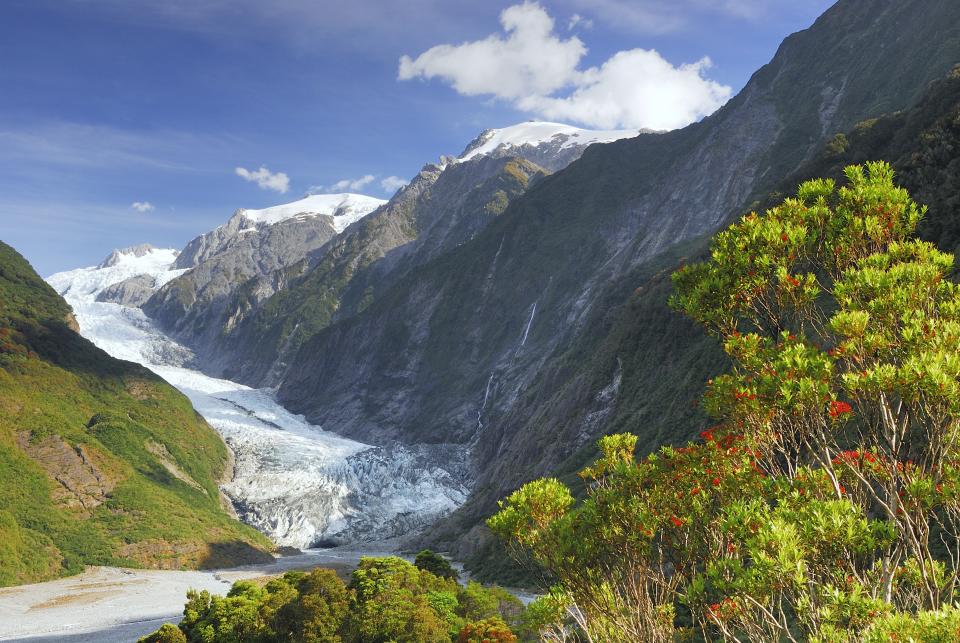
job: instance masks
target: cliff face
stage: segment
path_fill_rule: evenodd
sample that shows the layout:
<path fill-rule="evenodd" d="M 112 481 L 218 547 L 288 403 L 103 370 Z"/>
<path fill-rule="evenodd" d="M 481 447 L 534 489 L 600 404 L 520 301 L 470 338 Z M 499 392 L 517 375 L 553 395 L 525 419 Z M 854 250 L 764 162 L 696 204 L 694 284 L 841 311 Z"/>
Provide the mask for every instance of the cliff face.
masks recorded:
<path fill-rule="evenodd" d="M 839 2 L 809 29 L 787 38 L 770 64 L 758 71 L 740 94 L 714 115 L 685 129 L 589 147 L 578 161 L 537 183 L 469 241 L 409 270 L 355 314 L 339 316 L 303 344 L 283 371 L 278 395 L 289 408 L 351 437 L 367 441 L 458 442 L 472 450 L 477 474 L 473 498 L 437 535 L 438 539 L 460 534 L 492 509 L 494 501 L 525 480 L 586 457 L 595 436 L 618 428 L 639 432 L 650 447 L 693 434 L 700 420 L 694 404 L 704 375 L 722 367 L 722 360 L 695 331 L 663 307 L 645 307 L 644 298 L 666 298 L 671 271 L 686 253 L 701 251 L 705 236 L 817 155 L 827 139 L 866 118 L 911 106 L 933 79 L 943 76 L 960 57 L 960 43 L 950 27 L 960 24 L 960 4 L 944 1 L 847 0 Z"/>
<path fill-rule="evenodd" d="M 318 217 L 301 220 L 291 220 L 259 228 L 252 227 L 241 209 L 223 226 L 192 241 L 178 257 L 176 266 L 187 272 L 163 286 L 142 305 L 143 310 L 167 330 L 196 349 L 201 359 L 214 356 L 213 348 L 217 339 L 234 325 L 242 312 L 229 305 L 236 291 L 250 280 L 267 276 L 285 267 L 303 260 L 335 236 L 336 231 L 327 217 Z"/>
<path fill-rule="evenodd" d="M 273 385 L 283 379 L 292 358 L 305 341 L 337 319 L 346 317 L 369 306 L 402 275 L 436 255 L 461 245 L 496 218 L 508 204 L 546 174 L 540 167 L 520 159 L 482 157 L 465 162 L 427 166 L 384 207 L 362 220 L 321 248 L 312 258 L 270 277 L 283 285 L 268 298 L 259 302 L 237 301 L 232 306 L 251 311 L 220 341 L 222 361 L 211 366 L 229 377 L 248 383 Z"/>

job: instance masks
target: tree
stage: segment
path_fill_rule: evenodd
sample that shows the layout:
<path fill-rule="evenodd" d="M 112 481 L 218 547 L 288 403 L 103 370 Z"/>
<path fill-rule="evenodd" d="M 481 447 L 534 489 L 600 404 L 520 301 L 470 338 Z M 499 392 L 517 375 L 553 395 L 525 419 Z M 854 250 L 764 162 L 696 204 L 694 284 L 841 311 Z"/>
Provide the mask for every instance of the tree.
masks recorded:
<path fill-rule="evenodd" d="M 880 516 L 895 535 L 877 563 L 882 598 L 900 607 L 936 609 L 955 594 L 957 571 L 946 574 L 933 552 L 933 537 L 945 548 L 954 571 L 960 562 L 960 544 L 955 481 L 960 431 L 960 292 L 949 277 L 954 257 L 936 250 L 931 244 L 910 239 L 924 213 L 893 181 L 893 170 L 883 162 L 846 168 L 849 185 L 837 191 L 832 180 L 814 180 L 800 186 L 797 197 L 759 217 L 751 215 L 715 238 L 710 260 L 678 272 L 675 304 L 719 336 L 734 363 L 733 372 L 709 383 L 706 408 L 729 428 L 743 433 L 761 453 L 764 471 L 793 480 L 807 466 L 828 478 L 834 497 L 857 504 L 865 514 Z M 912 564 L 918 573 L 914 587 L 896 587 L 895 575 Z"/>
<path fill-rule="evenodd" d="M 199 592 L 192 590 L 187 594 L 188 601 L 184 609 L 184 616 L 180 626 L 188 641 L 195 641 L 223 643 L 241 643 L 255 639 L 260 631 L 259 608 L 264 597 L 265 590 L 248 581 L 239 581 L 233 585 L 226 597 L 212 595 L 206 590 Z"/>
<path fill-rule="evenodd" d="M 491 618 L 467 624 L 459 633 L 456 643 L 516 643 L 518 639 L 511 631 L 504 621 L 498 617 Z"/>
<path fill-rule="evenodd" d="M 279 640 L 294 640 L 306 643 L 340 643 L 342 639 L 339 633 L 348 612 L 350 596 L 345 585 L 331 569 L 316 569 L 308 574 L 294 577 L 296 584 L 295 598 L 287 602 L 277 611 L 271 628 Z M 268 591 L 272 589 L 268 584 Z"/>
<path fill-rule="evenodd" d="M 752 213 L 714 238 L 709 259 L 677 272 L 672 302 L 719 338 L 733 365 L 731 372 L 709 382 L 703 405 L 718 423 L 695 444 L 662 451 L 636 463 L 633 435 L 609 436 L 600 441 L 602 458 L 583 472 L 587 498 L 577 506 L 570 491 L 556 480 L 533 481 L 509 497 L 488 525 L 504 539 L 527 551 L 557 577 L 570 620 L 592 639 L 670 641 L 678 628 L 697 628 L 707 640 L 857 640 L 887 623 L 936 621 L 941 608 L 956 599 L 960 541 L 960 487 L 957 414 L 960 409 L 960 293 L 949 277 L 953 258 L 911 237 L 924 212 L 893 181 L 892 169 L 882 162 L 847 168 L 848 185 L 838 190 L 831 180 L 802 183 L 796 196 L 761 216 Z"/>
<path fill-rule="evenodd" d="M 362 558 L 358 567 L 353 573 L 350 586 L 354 596 L 345 629 L 353 640 L 368 642 L 390 641 L 416 643 L 449 642 L 448 624 L 431 607 L 427 597 L 429 591 L 456 592 L 456 582 L 439 578 L 397 557 L 380 558 Z"/>
<path fill-rule="evenodd" d="M 161 626 L 156 632 L 138 639 L 138 643 L 187 643 L 187 639 L 181 630 L 176 626 L 168 623 Z"/>
<path fill-rule="evenodd" d="M 446 558 L 429 550 L 423 550 L 417 554 L 414 564 L 418 569 L 427 571 L 441 578 L 457 580 L 459 575 Z"/>

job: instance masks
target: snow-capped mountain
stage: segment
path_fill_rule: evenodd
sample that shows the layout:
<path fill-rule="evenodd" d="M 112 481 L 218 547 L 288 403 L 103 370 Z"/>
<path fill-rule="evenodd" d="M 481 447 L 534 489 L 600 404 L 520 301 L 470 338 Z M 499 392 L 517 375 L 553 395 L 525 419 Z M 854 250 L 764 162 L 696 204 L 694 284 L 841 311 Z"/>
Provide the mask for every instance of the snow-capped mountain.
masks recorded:
<path fill-rule="evenodd" d="M 384 204 L 385 200 L 363 195 L 348 193 L 338 194 L 311 194 L 293 202 L 261 209 L 244 209 L 239 211 L 241 216 L 255 225 L 273 225 L 294 218 L 306 218 L 320 216 L 327 216 L 331 218 L 334 229 L 339 233 L 350 225 Z"/>
<path fill-rule="evenodd" d="M 462 449 L 440 446 L 431 448 L 377 447 L 338 436 L 284 410 L 273 400 L 271 391 L 253 389 L 230 381 L 209 377 L 196 370 L 193 352 L 166 336 L 139 309 L 98 300 L 102 292 L 133 276 L 148 277 L 160 285 L 184 273 L 175 267 L 176 250 L 145 248 L 116 251 L 99 266 L 58 273 L 46 279 L 73 307 L 82 335 L 115 357 L 144 364 L 187 395 L 199 413 L 221 434 L 236 456 L 233 479 L 223 486 L 241 518 L 272 537 L 279 544 L 303 547 L 330 542 L 361 542 L 393 538 L 430 523 L 461 505 L 468 494 L 461 475 L 466 458 Z"/>
<path fill-rule="evenodd" d="M 522 157 L 552 171 L 561 169 L 580 156 L 587 146 L 596 143 L 606 143 L 635 136 L 648 130 L 587 130 L 560 123 L 537 121 L 530 121 L 503 128 L 486 130 L 470 143 L 457 159 L 462 162 L 481 156 L 499 157 L 514 156 Z"/>
<path fill-rule="evenodd" d="M 259 240 L 268 237 L 283 237 L 286 247 L 272 247 L 269 252 L 282 258 L 281 264 L 291 263 L 292 253 L 304 254 L 296 245 L 294 237 L 303 237 L 305 244 L 317 247 L 310 241 L 315 241 L 318 235 L 329 237 L 341 233 L 350 225 L 385 204 L 385 200 L 358 194 L 341 193 L 308 195 L 296 201 L 260 209 L 238 209 L 226 223 L 209 232 L 200 235 L 186 245 L 177 262 L 177 268 L 192 268 L 223 252 L 254 245 L 262 245 Z M 305 235 L 289 234 L 294 230 L 313 233 Z M 276 227 L 283 225 L 283 233 L 278 234 Z"/>
<path fill-rule="evenodd" d="M 81 268 L 57 274 L 47 280 L 66 300 L 84 300 L 101 296 L 108 288 L 120 285 L 138 277 L 143 277 L 139 281 L 148 293 L 162 286 L 172 279 L 183 274 L 185 270 L 171 269 L 179 254 L 176 249 L 158 249 L 146 243 L 128 248 L 115 250 L 98 265 L 94 267 Z"/>
<path fill-rule="evenodd" d="M 173 280 L 143 304 L 146 312 L 180 340 L 192 346 L 212 345 L 218 335 L 242 319 L 248 306 L 272 294 L 282 283 L 287 269 L 308 259 L 332 239 L 384 204 L 384 200 L 362 195 L 345 193 L 312 195 L 293 202 L 261 209 L 240 209 L 224 224 L 191 240 L 177 258 L 174 268 L 190 270 Z M 122 291 L 114 301 L 124 302 Z M 235 296 L 242 290 L 240 300 Z"/>

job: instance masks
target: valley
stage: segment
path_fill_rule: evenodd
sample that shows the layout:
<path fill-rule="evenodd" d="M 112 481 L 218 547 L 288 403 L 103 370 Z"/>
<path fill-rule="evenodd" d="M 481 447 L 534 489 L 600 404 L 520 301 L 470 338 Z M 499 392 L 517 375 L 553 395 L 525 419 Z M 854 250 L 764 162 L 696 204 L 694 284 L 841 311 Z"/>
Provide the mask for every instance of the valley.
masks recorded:
<path fill-rule="evenodd" d="M 587 54 L 588 32 L 615 34 L 600 14 L 567 16 L 547 2 L 524 2 L 500 10 L 500 32 L 391 57 L 361 102 L 341 102 L 352 86 L 330 82 L 317 94 L 299 75 L 323 67 L 304 52 L 338 45 L 314 38 L 243 103 L 255 119 L 228 100 L 188 137 L 154 130 L 170 159 L 142 158 L 129 137 L 113 157 L 87 142 L 78 158 L 59 152 L 36 196 L 75 170 L 97 185 L 82 206 L 23 210 L 54 224 L 30 236 L 0 222 L 42 261 L 0 241 L 0 639 L 189 643 L 300 641 L 336 643 L 530 643 L 534 641 L 810 641 L 843 643 L 960 640 L 960 287 L 955 256 L 960 247 L 960 5 L 956 0 L 825 0 L 816 17 L 765 8 L 748 20 L 740 3 L 662 3 L 665 12 L 696 14 L 720 41 L 728 29 L 765 35 L 715 62 L 702 52 L 675 66 L 653 47 Z M 638 43 L 715 46 L 677 23 L 661 34 L 634 35 Z M 0 138 L 25 159 L 49 147 L 0 129 Z M 226 55 L 224 87 L 240 88 L 243 71 Z M 401 101 L 416 79 L 419 93 L 401 117 L 384 107 Z M 240 57 L 278 45 L 241 39 Z M 289 85 L 297 100 L 272 98 L 270 84 Z M 477 96 L 490 99 L 468 119 L 460 110 Z M 173 113 L 188 122 L 203 105 L 192 103 Z M 109 164 L 131 184 L 108 181 Z M 57 237 L 64 257 L 40 241 Z"/>
<path fill-rule="evenodd" d="M 173 267 L 176 251 L 149 249 L 117 253 L 101 266 L 52 275 L 48 280 L 72 307 L 82 334 L 114 357 L 144 365 L 186 394 L 196 409 L 222 436 L 235 455 L 232 476 L 221 486 L 242 519 L 270 537 L 278 545 L 306 548 L 322 545 L 379 541 L 399 537 L 426 525 L 463 504 L 468 492 L 464 474 L 466 459 L 441 446 L 432 448 L 378 447 L 346 439 L 286 411 L 274 400 L 272 390 L 256 389 L 205 375 L 192 367 L 196 361 L 191 351 L 162 333 L 139 309 L 96 300 L 106 288 L 136 275 L 149 275 L 159 287 L 184 272 Z"/>

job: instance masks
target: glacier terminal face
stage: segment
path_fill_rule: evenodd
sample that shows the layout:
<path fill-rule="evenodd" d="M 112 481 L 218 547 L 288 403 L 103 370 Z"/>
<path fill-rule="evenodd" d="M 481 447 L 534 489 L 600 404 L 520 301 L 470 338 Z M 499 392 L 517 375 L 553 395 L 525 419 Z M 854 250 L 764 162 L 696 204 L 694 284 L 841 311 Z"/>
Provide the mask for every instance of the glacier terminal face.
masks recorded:
<path fill-rule="evenodd" d="M 221 487 L 233 503 L 241 519 L 264 532 L 278 544 L 299 547 L 381 541 L 411 533 L 454 510 L 466 500 L 469 491 L 465 477 L 468 455 L 462 447 L 424 446 L 374 446 L 347 439 L 305 421 L 303 417 L 289 413 L 275 401 L 271 390 L 257 389 L 205 375 L 198 370 L 193 353 L 161 332 L 140 309 L 97 300 L 103 290 L 141 274 L 151 278 L 155 289 L 185 271 L 172 269 L 178 253 L 169 249 L 137 248 L 135 252 L 116 251 L 100 266 L 58 273 L 47 280 L 72 305 L 82 334 L 114 357 L 140 363 L 155 372 L 188 396 L 198 412 L 221 434 L 236 456 L 232 479 Z"/>

